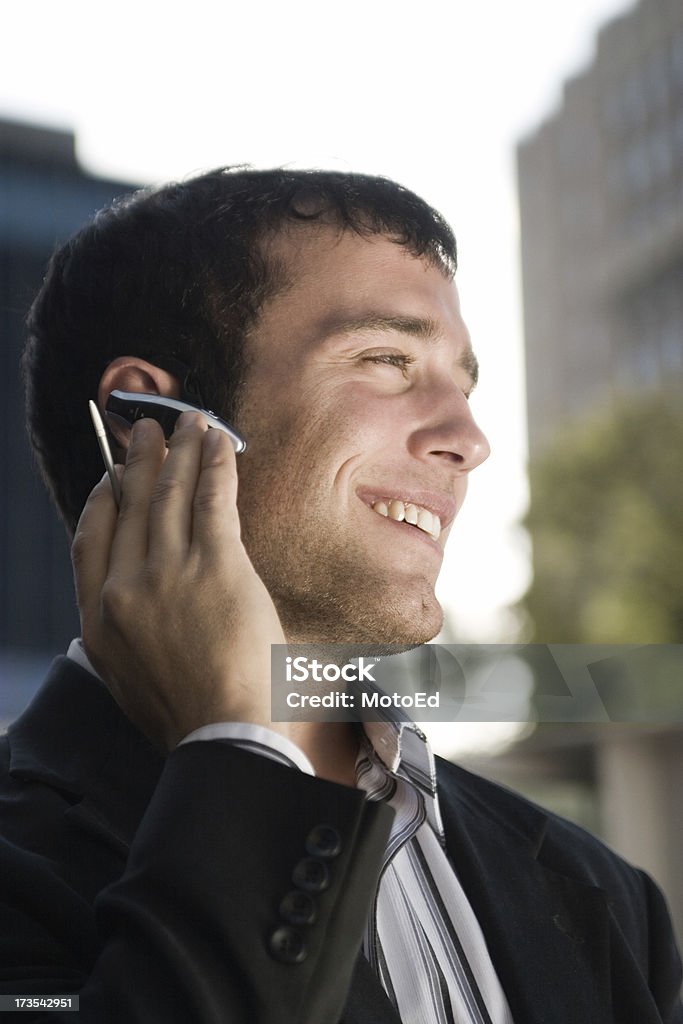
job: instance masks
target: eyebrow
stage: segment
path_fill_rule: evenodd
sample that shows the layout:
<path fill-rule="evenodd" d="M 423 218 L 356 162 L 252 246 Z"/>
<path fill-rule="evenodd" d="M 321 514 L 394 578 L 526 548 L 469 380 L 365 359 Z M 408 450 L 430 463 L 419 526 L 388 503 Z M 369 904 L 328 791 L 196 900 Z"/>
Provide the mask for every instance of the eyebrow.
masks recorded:
<path fill-rule="evenodd" d="M 337 320 L 331 327 L 330 334 L 351 334 L 362 331 L 381 332 L 391 331 L 408 335 L 427 342 L 435 342 L 443 333 L 436 322 L 430 318 L 385 315 L 374 313 L 370 313 L 356 317 Z M 479 380 L 479 362 L 469 342 L 458 360 L 458 365 L 468 373 L 474 388 Z"/>

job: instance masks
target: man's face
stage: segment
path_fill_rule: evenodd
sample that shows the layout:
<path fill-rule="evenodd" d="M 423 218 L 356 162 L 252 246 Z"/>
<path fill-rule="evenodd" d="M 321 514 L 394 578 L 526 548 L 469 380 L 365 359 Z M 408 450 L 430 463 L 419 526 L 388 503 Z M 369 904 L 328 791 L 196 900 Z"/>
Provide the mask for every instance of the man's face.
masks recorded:
<path fill-rule="evenodd" d="M 248 451 L 239 461 L 239 506 L 244 541 L 256 569 L 272 595 L 289 641 L 392 643 L 422 643 L 440 630 L 442 612 L 433 592 L 446 538 L 465 496 L 468 473 L 488 456 L 488 443 L 472 419 L 467 397 L 472 387 L 473 360 L 468 333 L 460 315 L 456 287 L 437 268 L 384 237 L 362 238 L 350 232 L 308 227 L 292 230 L 270 245 L 270 255 L 285 261 L 292 284 L 267 303 L 247 344 L 248 370 L 238 425 L 248 440 Z"/>

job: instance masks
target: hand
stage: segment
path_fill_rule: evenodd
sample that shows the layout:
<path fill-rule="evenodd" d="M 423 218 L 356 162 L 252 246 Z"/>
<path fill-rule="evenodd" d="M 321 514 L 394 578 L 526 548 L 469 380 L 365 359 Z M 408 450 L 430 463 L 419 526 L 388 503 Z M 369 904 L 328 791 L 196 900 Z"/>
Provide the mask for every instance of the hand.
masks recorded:
<path fill-rule="evenodd" d="M 126 715 L 158 746 L 169 750 L 196 727 L 218 721 L 254 722 L 287 732 L 285 726 L 270 724 L 270 644 L 286 642 L 273 602 L 250 561 L 240 537 L 235 456 L 229 439 L 219 430 L 209 430 L 201 414 L 185 413 L 180 419 L 166 451 L 162 430 L 153 420 L 140 420 L 134 427 L 122 477 L 122 502 L 118 514 L 106 475 L 92 491 L 79 522 L 71 550 L 85 651 Z"/>

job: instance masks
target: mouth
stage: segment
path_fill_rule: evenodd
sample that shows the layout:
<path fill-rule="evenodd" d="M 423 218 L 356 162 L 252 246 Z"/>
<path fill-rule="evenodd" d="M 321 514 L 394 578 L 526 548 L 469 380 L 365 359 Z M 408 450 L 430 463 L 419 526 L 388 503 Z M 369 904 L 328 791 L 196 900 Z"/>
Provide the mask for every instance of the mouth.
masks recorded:
<path fill-rule="evenodd" d="M 427 534 L 432 540 L 437 541 L 441 533 L 442 526 L 440 517 L 436 513 L 417 503 L 396 498 L 386 498 L 373 501 L 370 506 L 375 513 L 383 517 L 399 522 L 404 522 Z"/>

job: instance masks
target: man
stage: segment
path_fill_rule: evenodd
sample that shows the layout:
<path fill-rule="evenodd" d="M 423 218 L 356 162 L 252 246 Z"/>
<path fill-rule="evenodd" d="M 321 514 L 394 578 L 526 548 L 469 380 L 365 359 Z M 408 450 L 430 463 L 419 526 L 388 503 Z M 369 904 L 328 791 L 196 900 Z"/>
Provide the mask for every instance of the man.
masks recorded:
<path fill-rule="evenodd" d="M 454 239 L 440 217 L 413 194 L 381 179 L 317 172 L 222 171 L 137 196 L 99 216 L 55 256 L 30 317 L 26 366 L 30 431 L 51 491 L 70 530 L 83 636 L 55 666 L 42 692 L 11 730 L 3 754 L 1 878 L 3 991 L 11 993 L 79 993 L 82 1021 L 326 1022 L 535 1022 L 680 1021 L 680 967 L 662 898 L 651 882 L 576 828 L 453 766 L 440 764 L 437 794 L 431 756 L 419 731 L 397 726 L 270 722 L 270 645 L 288 642 L 416 645 L 436 635 L 442 620 L 434 589 L 446 537 L 464 498 L 468 475 L 489 453 L 466 400 L 476 381 L 476 363 L 457 303 Z M 166 449 L 158 424 L 142 420 L 130 432 L 108 421 L 122 463 L 120 511 L 100 470 L 85 403 L 96 394 L 101 410 L 116 389 L 172 396 L 193 395 L 236 424 L 249 443 L 238 464 L 228 440 L 195 412 L 183 415 Z"/>

